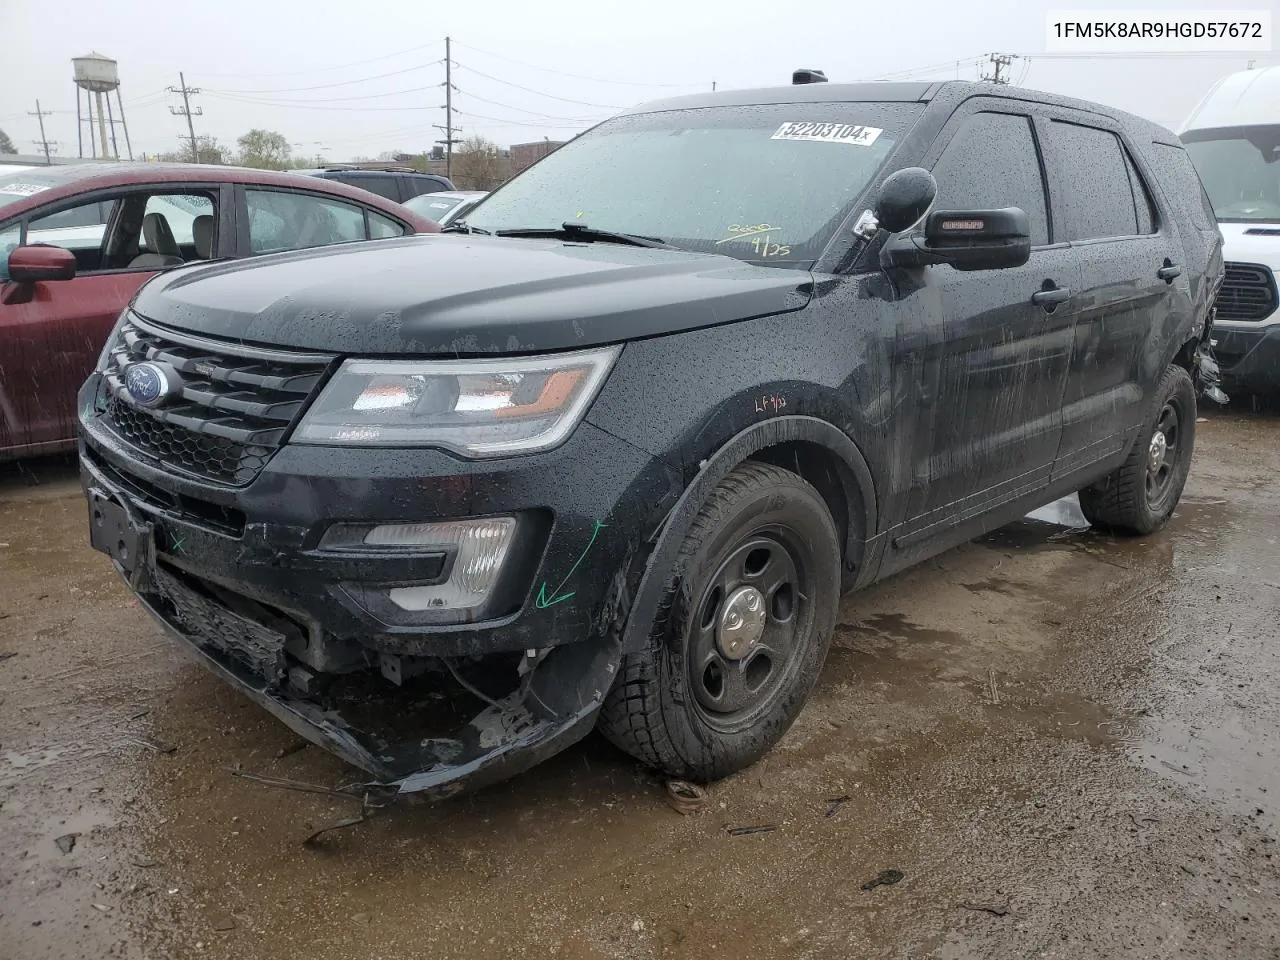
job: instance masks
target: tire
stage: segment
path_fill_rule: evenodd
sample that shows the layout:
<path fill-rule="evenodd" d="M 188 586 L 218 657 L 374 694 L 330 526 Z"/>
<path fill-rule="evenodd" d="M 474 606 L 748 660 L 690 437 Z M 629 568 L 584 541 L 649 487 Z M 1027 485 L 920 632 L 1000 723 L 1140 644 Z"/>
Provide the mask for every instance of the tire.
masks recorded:
<path fill-rule="evenodd" d="M 707 782 L 744 769 L 765 754 L 790 727 L 813 689 L 824 662 L 835 623 L 840 593 L 840 539 L 829 509 L 819 493 L 799 476 L 773 465 L 747 461 L 721 481 L 698 513 L 681 547 L 675 567 L 683 576 L 670 575 L 653 621 L 647 649 L 624 657 L 616 682 L 602 708 L 600 729 L 613 744 L 642 762 L 670 776 Z M 750 645 L 753 617 L 763 622 L 758 640 Z M 736 633 L 735 610 L 746 624 Z M 758 591 L 754 608 L 749 587 Z"/>
<path fill-rule="evenodd" d="M 1161 379 L 1151 411 L 1126 461 L 1109 476 L 1078 493 L 1082 511 L 1092 525 L 1107 531 L 1131 535 L 1145 535 L 1162 528 L 1177 506 L 1187 479 L 1193 454 L 1197 411 L 1194 385 L 1187 371 L 1179 366 L 1169 366 Z M 1158 434 L 1167 445 L 1157 467 L 1153 445 L 1161 445 Z"/>

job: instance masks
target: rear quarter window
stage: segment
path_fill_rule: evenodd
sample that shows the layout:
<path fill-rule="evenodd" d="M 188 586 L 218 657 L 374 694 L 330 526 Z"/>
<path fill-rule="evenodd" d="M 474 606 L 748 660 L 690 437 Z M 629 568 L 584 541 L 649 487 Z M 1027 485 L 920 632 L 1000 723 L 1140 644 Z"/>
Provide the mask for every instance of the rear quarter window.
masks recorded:
<path fill-rule="evenodd" d="M 1153 141 L 1148 155 L 1167 199 L 1179 216 L 1186 217 L 1198 228 L 1204 230 L 1216 229 L 1217 222 L 1212 205 L 1188 153 L 1183 147 Z"/>

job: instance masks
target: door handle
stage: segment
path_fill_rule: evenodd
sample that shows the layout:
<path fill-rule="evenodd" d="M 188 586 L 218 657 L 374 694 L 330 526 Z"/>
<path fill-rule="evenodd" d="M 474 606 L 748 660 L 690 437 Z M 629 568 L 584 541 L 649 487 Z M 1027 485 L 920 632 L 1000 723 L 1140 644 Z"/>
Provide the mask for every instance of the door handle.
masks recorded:
<path fill-rule="evenodd" d="M 1033 304 L 1048 308 L 1050 308 L 1067 301 L 1071 298 L 1071 291 L 1067 288 L 1057 287 L 1048 289 L 1042 289 L 1033 294 L 1031 298 Z"/>
<path fill-rule="evenodd" d="M 1181 267 L 1169 263 L 1166 259 L 1165 265 L 1157 270 L 1157 277 L 1169 283 L 1181 274 Z"/>

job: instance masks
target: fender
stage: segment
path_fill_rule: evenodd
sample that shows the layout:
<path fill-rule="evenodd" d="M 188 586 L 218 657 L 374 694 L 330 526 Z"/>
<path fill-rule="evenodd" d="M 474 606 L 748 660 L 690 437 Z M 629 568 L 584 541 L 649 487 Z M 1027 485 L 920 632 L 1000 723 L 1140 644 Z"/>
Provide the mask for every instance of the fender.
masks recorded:
<path fill-rule="evenodd" d="M 882 538 L 875 535 L 877 519 L 877 504 L 871 472 L 863 456 L 851 438 L 827 421 L 808 416 L 784 416 L 753 424 L 732 437 L 714 455 L 702 462 L 698 473 L 685 489 L 668 515 L 658 536 L 655 548 L 651 551 L 629 612 L 622 639 L 623 653 L 640 651 L 647 643 L 651 623 L 641 611 L 656 610 L 662 592 L 671 578 L 682 574 L 676 564 L 677 555 L 698 511 L 718 483 L 741 463 L 759 451 L 778 444 L 795 441 L 812 442 L 835 454 L 846 466 L 857 488 L 846 493 L 856 493 L 863 506 L 858 525 L 850 522 L 847 547 L 850 552 L 856 544 L 858 528 L 867 532 L 865 557 L 855 585 L 861 586 L 871 578 L 876 567 Z"/>

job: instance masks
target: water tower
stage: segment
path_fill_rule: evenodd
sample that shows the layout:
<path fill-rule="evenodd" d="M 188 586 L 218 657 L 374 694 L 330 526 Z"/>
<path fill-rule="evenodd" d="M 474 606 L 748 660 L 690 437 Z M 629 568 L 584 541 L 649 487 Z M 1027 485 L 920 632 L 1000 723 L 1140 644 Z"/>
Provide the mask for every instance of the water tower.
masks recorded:
<path fill-rule="evenodd" d="M 77 116 L 79 156 L 84 157 L 84 127 L 87 120 L 90 143 L 90 158 L 120 159 L 115 130 L 117 122 L 123 129 L 128 157 L 133 160 L 120 94 L 117 61 L 95 52 L 86 55 L 73 59 L 73 79 L 77 89 Z M 112 111 L 111 96 L 114 92 L 120 119 L 116 120 Z M 81 90 L 85 93 L 84 100 L 88 111 L 81 110 Z M 111 142 L 108 146 L 108 129 Z"/>

